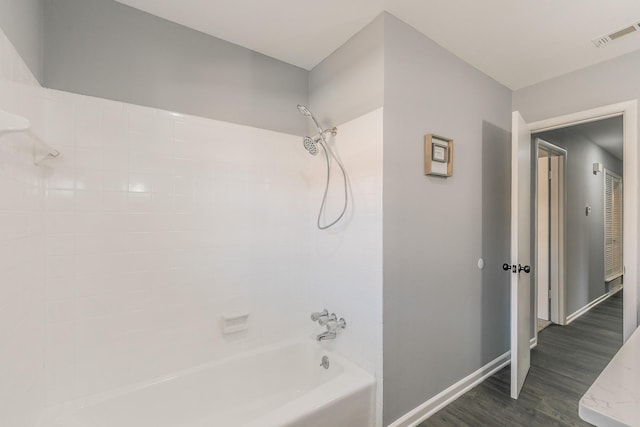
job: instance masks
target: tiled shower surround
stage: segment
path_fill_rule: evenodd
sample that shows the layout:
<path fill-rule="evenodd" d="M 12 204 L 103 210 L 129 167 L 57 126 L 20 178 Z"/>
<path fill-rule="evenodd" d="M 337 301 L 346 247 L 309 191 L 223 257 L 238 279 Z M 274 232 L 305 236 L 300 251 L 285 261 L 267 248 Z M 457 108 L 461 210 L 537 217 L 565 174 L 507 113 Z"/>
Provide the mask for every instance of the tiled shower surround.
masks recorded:
<path fill-rule="evenodd" d="M 315 230 L 315 219 L 323 190 L 325 169 L 324 158 L 309 156 L 302 147 L 301 137 L 122 103 L 40 88 L 2 33 L 0 37 L 0 108 L 28 117 L 41 137 L 64 154 L 40 167 L 32 166 L 31 141 L 23 135 L 0 136 L 0 402 L 0 425 L 32 426 L 42 408 L 76 398 L 162 375 L 261 346 L 299 337 L 312 338 L 322 330 L 308 319 L 310 311 L 327 308 L 348 320 L 348 329 L 335 341 L 322 344 L 341 352 L 381 380 L 382 214 L 382 109 L 340 126 L 335 142 L 351 178 L 353 203 L 342 226 L 322 232 Z M 224 312 L 249 311 L 249 331 L 223 336 L 220 321 Z M 341 202 L 340 185 L 333 187 L 328 212 L 338 210 Z"/>
<path fill-rule="evenodd" d="M 32 426 L 45 404 L 45 350 L 46 344 L 45 305 L 45 257 L 44 176 L 32 166 L 32 155 L 29 147 L 21 136 L 4 135 L 0 139 L 0 406 L 0 426 Z M 28 116 L 36 129 L 43 130 L 41 89 L 4 34 L 0 31 L 0 108 Z"/>
<path fill-rule="evenodd" d="M 50 379 L 48 386 L 50 402 L 91 393 L 175 371 L 261 345 L 306 333 L 308 312 L 306 284 L 308 252 L 305 244 L 310 228 L 306 217 L 308 185 L 306 152 L 299 149 L 299 137 L 48 90 L 45 101 L 46 133 L 51 143 L 64 153 L 64 157 L 51 166 L 45 180 L 46 244 L 46 310 L 50 346 L 47 360 Z M 247 309 L 251 328 L 246 332 L 223 337 L 220 325 L 222 313 Z"/>

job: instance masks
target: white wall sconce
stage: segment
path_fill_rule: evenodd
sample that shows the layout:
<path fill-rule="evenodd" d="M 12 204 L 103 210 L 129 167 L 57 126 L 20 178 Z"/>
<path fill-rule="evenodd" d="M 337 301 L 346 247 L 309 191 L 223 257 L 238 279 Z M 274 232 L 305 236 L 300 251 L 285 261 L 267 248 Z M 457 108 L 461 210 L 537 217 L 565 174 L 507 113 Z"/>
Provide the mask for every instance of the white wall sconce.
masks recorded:
<path fill-rule="evenodd" d="M 593 163 L 593 174 L 596 175 L 603 172 L 603 167 L 602 163 Z"/>

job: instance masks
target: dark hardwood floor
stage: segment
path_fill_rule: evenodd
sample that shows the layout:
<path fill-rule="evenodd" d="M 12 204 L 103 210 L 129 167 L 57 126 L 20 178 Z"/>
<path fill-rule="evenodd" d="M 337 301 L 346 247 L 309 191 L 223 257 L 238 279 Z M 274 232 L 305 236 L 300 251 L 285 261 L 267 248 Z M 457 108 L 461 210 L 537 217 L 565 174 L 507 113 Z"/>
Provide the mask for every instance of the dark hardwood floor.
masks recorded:
<path fill-rule="evenodd" d="M 441 410 L 423 423 L 419 427 L 438 426 L 590 426 L 578 417 L 578 401 L 622 345 L 622 292 L 619 292 L 567 326 L 551 325 L 539 333 L 538 346 L 531 352 L 531 368 L 518 401 L 509 398 L 510 376 L 509 366 L 503 369 Z"/>

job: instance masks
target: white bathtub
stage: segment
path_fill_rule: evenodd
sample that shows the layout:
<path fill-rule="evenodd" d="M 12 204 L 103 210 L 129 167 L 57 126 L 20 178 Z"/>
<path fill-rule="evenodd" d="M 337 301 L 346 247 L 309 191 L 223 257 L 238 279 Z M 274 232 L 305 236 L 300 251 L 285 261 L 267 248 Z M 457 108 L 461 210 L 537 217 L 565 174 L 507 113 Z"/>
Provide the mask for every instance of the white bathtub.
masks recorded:
<path fill-rule="evenodd" d="M 191 369 L 174 376 L 85 398 L 47 410 L 38 427 L 274 427 L 278 426 L 297 427 L 369 427 L 374 425 L 375 380 L 371 375 L 349 362 L 311 342 L 301 342 L 269 348 Z M 329 356 L 330 366 L 327 370 L 320 366 L 323 354 Z"/>

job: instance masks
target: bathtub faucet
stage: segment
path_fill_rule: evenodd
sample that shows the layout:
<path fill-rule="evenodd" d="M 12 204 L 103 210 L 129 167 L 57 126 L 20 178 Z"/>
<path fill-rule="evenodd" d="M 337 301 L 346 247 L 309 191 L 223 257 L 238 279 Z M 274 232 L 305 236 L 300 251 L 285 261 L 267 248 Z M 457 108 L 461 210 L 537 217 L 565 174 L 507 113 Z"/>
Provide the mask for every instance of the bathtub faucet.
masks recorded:
<path fill-rule="evenodd" d="M 336 338 L 337 334 L 335 331 L 326 331 L 316 336 L 317 341 L 322 341 Z"/>
<path fill-rule="evenodd" d="M 326 331 L 316 336 L 317 341 L 329 340 L 330 339 L 336 339 L 338 331 L 344 330 L 346 327 L 346 322 L 344 318 L 340 318 L 339 320 L 332 320 L 336 318 L 335 314 L 332 313 L 333 319 L 326 322 L 327 331 Z"/>

